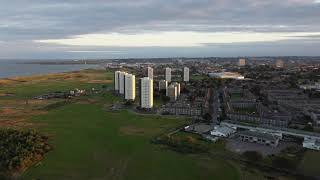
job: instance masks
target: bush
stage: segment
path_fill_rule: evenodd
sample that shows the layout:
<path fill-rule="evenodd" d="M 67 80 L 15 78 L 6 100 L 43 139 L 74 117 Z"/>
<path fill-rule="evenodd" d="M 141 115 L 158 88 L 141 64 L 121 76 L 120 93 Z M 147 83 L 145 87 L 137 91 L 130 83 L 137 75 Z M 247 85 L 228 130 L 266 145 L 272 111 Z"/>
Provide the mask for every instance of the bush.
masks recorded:
<path fill-rule="evenodd" d="M 71 103 L 70 101 L 58 101 L 60 102 L 56 102 L 48 105 L 42 108 L 44 110 L 50 110 L 59 108 L 67 105 Z"/>
<path fill-rule="evenodd" d="M 208 152 L 209 148 L 207 145 L 199 142 L 194 138 L 190 136 L 184 137 L 177 137 L 165 135 L 160 137 L 159 137 L 154 140 L 153 143 L 162 144 L 166 145 L 172 149 L 172 150 L 183 153 L 201 153 Z"/>
<path fill-rule="evenodd" d="M 47 142 L 48 138 L 39 134 L 34 131 L 21 131 L 9 129 L 0 130 L 0 174 L 9 174 L 17 172 L 20 172 L 24 170 L 35 162 L 40 160 L 44 155 L 46 153 L 51 150 L 51 146 Z"/>
<path fill-rule="evenodd" d="M 277 168 L 292 169 L 296 168 L 295 167 L 295 163 L 291 160 L 287 158 L 283 157 L 275 157 L 272 162 L 272 165 Z"/>
<path fill-rule="evenodd" d="M 256 151 L 247 151 L 242 154 L 247 160 L 255 162 L 253 161 L 261 161 L 263 158 L 263 156 L 261 155 L 262 154 Z"/>

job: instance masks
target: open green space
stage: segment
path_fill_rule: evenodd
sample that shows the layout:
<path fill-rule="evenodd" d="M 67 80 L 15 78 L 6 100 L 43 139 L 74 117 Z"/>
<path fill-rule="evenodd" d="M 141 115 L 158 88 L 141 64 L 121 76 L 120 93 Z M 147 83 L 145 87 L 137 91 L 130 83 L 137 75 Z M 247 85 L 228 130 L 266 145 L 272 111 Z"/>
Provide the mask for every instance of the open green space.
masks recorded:
<path fill-rule="evenodd" d="M 237 173 L 232 166 L 222 160 L 209 160 L 199 157 L 180 154 L 164 149 L 150 143 L 150 139 L 155 135 L 169 128 L 183 123 L 183 119 L 172 119 L 150 116 L 138 116 L 125 111 L 115 113 L 111 112 L 107 112 L 99 105 L 73 104 L 53 111 L 46 115 L 33 118 L 31 121 L 40 122 L 48 125 L 40 130 L 53 135 L 52 142 L 54 148 L 38 166 L 32 168 L 23 175 L 25 179 L 39 178 L 42 179 L 194 179 L 198 178 L 203 179 L 209 178 L 226 179 L 237 179 Z"/>
<path fill-rule="evenodd" d="M 44 179 L 48 180 L 65 179 L 140 179 L 226 179 L 245 179 L 249 176 L 256 176 L 248 173 L 235 161 L 230 161 L 217 156 L 213 157 L 206 154 L 187 154 L 175 152 L 163 145 L 150 143 L 153 138 L 169 131 L 188 122 L 190 119 L 156 115 L 140 115 L 127 110 L 111 111 L 109 107 L 114 103 L 118 103 L 122 99 L 109 92 L 104 92 L 97 94 L 90 94 L 86 96 L 75 98 L 68 103 L 63 103 L 44 110 L 37 114 L 31 114 L 33 105 L 27 113 L 31 113 L 25 121 L 33 125 L 27 127 L 35 130 L 49 137 L 49 142 L 53 149 L 45 155 L 44 159 L 23 173 L 20 179 Z M 7 102 L 13 103 L 23 99 L 28 99 L 34 96 L 49 92 L 69 90 L 75 88 L 83 89 L 100 88 L 104 85 L 111 86 L 112 73 L 99 70 L 87 70 L 66 78 L 67 74 L 61 76 L 55 75 L 44 77 L 40 80 L 31 79 L 23 83 L 7 84 L 0 87 L 0 93 L 9 92 L 15 95 L 11 97 L 0 97 L 0 107 L 6 107 Z M 228 153 L 224 148 L 224 141 L 210 144 L 211 152 L 216 151 Z M 306 155 L 304 162 L 305 172 L 311 173 L 317 169 L 308 168 L 314 163 Z M 37 109 L 42 106 L 46 107 L 51 103 L 55 103 L 63 100 L 49 100 L 37 105 Z M 179 132 L 175 136 L 191 136 L 197 138 L 196 135 Z M 17 104 L 17 107 L 27 109 L 29 106 Z M 161 105 L 161 100 L 156 100 L 156 106 Z M 315 153 L 314 157 L 320 157 L 319 153 Z M 10 110 L 14 109 L 10 103 Z"/>
<path fill-rule="evenodd" d="M 303 158 L 299 168 L 301 169 L 301 171 L 307 174 L 317 176 L 319 177 L 320 173 L 319 170 L 320 170 L 319 166 L 320 158 L 320 152 L 309 150 L 308 150 Z"/>
<path fill-rule="evenodd" d="M 213 159 L 201 154 L 182 154 L 169 150 L 164 146 L 151 143 L 152 138 L 185 123 L 189 119 L 167 116 L 163 117 L 158 115 L 139 115 L 126 110 L 112 111 L 108 108 L 115 102 L 119 101 L 118 97 L 113 96 L 111 92 L 105 92 L 76 98 L 69 103 L 65 103 L 46 110 L 46 112 L 31 116 L 26 121 L 32 124 L 32 128 L 48 136 L 53 149 L 46 155 L 44 159 L 23 173 L 21 179 L 44 179 L 48 180 L 65 179 L 159 179 L 238 179 L 239 174 L 238 169 L 225 160 L 218 158 Z M 84 71 L 85 75 L 77 74 L 69 79 L 64 76 L 51 76 L 47 78 L 41 77 L 41 80 L 31 78 L 24 82 L 4 85 L 0 88 L 0 92 L 9 92 L 15 95 L 11 97 L 0 97 L 0 105 L 2 100 L 10 100 L 29 99 L 34 96 L 49 92 L 69 90 L 75 88 L 89 89 L 93 87 L 98 88 L 106 84 L 110 86 L 112 82 L 102 83 L 94 80 L 112 80 L 112 73 L 99 71 Z M 58 101 L 47 100 L 48 103 L 55 103 Z M 47 103 L 42 106 L 47 106 Z"/>

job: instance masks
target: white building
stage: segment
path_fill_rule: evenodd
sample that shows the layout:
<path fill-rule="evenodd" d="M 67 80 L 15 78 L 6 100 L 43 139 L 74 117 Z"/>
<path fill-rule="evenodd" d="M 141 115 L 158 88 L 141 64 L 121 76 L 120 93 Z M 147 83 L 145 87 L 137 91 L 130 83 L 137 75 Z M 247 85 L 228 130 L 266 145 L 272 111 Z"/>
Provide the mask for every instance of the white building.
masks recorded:
<path fill-rule="evenodd" d="M 143 77 L 145 78 L 141 78 L 140 96 L 140 107 L 143 108 L 147 108 L 149 109 L 153 107 L 153 80 L 148 77 Z"/>
<path fill-rule="evenodd" d="M 167 95 L 170 99 L 172 101 L 176 101 L 177 99 L 177 95 L 178 97 L 177 92 L 177 87 L 173 84 L 172 84 L 168 87 L 167 91 Z"/>
<path fill-rule="evenodd" d="M 236 131 L 235 129 L 225 126 L 216 126 L 215 125 L 214 130 L 213 130 L 209 133 L 214 136 L 225 137 L 229 137 L 230 135 L 235 133 Z"/>
<path fill-rule="evenodd" d="M 300 85 L 299 87 L 302 89 L 307 90 L 305 89 L 311 90 L 312 89 L 316 90 L 320 90 L 320 82 L 316 82 L 313 84 L 308 84 Z"/>
<path fill-rule="evenodd" d="M 171 82 L 171 68 L 165 68 L 165 79 L 167 82 Z"/>
<path fill-rule="evenodd" d="M 119 75 L 120 71 L 115 71 L 114 74 L 114 89 L 115 91 L 119 91 Z"/>
<path fill-rule="evenodd" d="M 303 147 L 309 149 L 318 150 L 319 152 L 320 148 L 320 143 L 319 141 L 315 139 L 305 138 L 303 142 Z"/>
<path fill-rule="evenodd" d="M 236 72 L 218 72 L 216 73 L 208 73 L 209 77 L 215 78 L 228 79 L 233 79 L 242 80 L 246 78 L 242 75 Z"/>
<path fill-rule="evenodd" d="M 167 91 L 168 86 L 168 82 L 165 80 L 160 80 L 159 83 L 159 91 L 163 90 Z"/>
<path fill-rule="evenodd" d="M 239 59 L 239 66 L 245 66 L 246 64 L 246 60 L 244 59 Z"/>
<path fill-rule="evenodd" d="M 149 67 L 147 69 L 147 74 L 150 79 L 153 79 L 153 68 Z"/>
<path fill-rule="evenodd" d="M 314 111 L 310 112 L 310 116 L 316 126 L 320 126 L 320 110 L 318 111 Z"/>
<path fill-rule="evenodd" d="M 189 68 L 188 67 L 184 67 L 184 71 L 183 78 L 184 82 L 189 82 Z"/>
<path fill-rule="evenodd" d="M 284 61 L 281 59 L 277 59 L 276 62 L 276 68 L 283 68 L 284 66 Z"/>
<path fill-rule="evenodd" d="M 130 74 L 126 74 L 125 77 L 125 99 L 128 100 L 133 100 L 134 102 L 136 95 L 136 86 L 135 75 Z"/>
<path fill-rule="evenodd" d="M 120 94 L 124 94 L 125 88 L 125 75 L 128 73 L 124 72 L 120 72 L 119 75 L 119 92 Z"/>

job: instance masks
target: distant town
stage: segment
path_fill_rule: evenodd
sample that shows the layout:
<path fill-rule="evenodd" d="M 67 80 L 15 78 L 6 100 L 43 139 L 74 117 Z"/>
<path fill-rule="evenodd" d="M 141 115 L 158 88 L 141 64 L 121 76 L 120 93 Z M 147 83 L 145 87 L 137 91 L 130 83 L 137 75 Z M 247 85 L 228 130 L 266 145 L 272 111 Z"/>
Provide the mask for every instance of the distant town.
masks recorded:
<path fill-rule="evenodd" d="M 186 126 L 180 130 L 190 133 L 200 134 L 203 138 L 214 142 L 221 138 L 228 138 L 232 149 L 243 152 L 253 150 L 273 153 L 293 144 L 309 149 L 320 150 L 320 65 L 317 57 L 269 57 L 247 58 L 202 58 L 198 59 L 190 58 L 178 58 L 168 61 L 156 59 L 149 59 L 137 60 L 133 59 L 121 60 L 114 60 L 103 64 L 106 69 L 114 71 L 114 94 L 123 98 L 125 104 L 134 105 L 134 110 L 140 113 L 152 113 L 164 115 L 185 116 L 193 118 L 193 123 Z M 160 99 L 160 105 L 155 108 L 154 104 L 154 98 Z M 241 143 L 260 144 L 259 146 L 242 146 Z"/>
<path fill-rule="evenodd" d="M 176 179 L 195 179 L 200 176 L 209 179 L 272 179 L 276 180 L 287 179 L 319 179 L 320 137 L 320 62 L 318 57 L 256 57 L 214 58 L 122 59 L 92 60 L 68 60 L 32 62 L 20 61 L 24 63 L 40 63 L 37 67 L 55 65 L 96 64 L 88 69 L 66 72 L 0 79 L 0 147 L 5 147 L 5 151 L 0 151 L 0 179 L 28 179 L 65 177 L 75 179 L 87 176 L 91 179 L 120 179 L 127 177 L 153 179 L 155 174 L 159 174 L 158 179 L 176 178 L 167 172 L 179 173 Z M 62 168 L 56 167 L 57 164 L 66 166 Z M 152 165 L 152 171 L 145 171 Z"/>

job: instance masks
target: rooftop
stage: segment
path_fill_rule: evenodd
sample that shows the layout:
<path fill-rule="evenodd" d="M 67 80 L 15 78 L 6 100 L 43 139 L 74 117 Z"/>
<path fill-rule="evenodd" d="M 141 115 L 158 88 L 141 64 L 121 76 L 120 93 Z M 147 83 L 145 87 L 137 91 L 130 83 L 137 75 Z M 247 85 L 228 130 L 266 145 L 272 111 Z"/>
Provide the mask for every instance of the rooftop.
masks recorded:
<path fill-rule="evenodd" d="M 280 138 L 276 136 L 268 133 L 266 133 L 255 131 L 241 131 L 237 134 L 242 135 L 254 137 L 266 139 L 271 140 L 276 140 Z"/>

